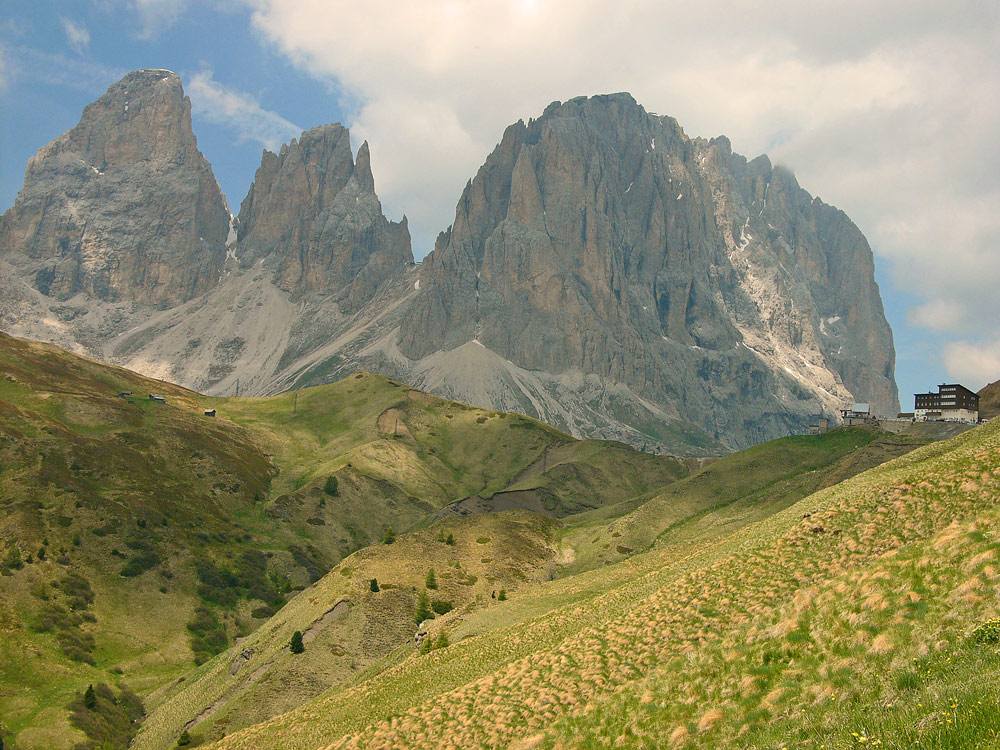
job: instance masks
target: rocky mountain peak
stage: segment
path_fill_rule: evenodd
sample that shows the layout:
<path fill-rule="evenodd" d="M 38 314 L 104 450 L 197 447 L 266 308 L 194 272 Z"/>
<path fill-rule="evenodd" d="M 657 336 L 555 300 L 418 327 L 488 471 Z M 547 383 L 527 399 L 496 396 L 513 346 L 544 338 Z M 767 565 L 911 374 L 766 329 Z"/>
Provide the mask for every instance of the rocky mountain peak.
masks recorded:
<path fill-rule="evenodd" d="M 85 109 L 78 125 L 41 149 L 28 163 L 24 184 L 13 207 L 0 218 L 0 256 L 17 267 L 33 287 L 45 294 L 64 300 L 81 292 L 104 301 L 131 300 L 157 306 L 178 304 L 213 287 L 224 261 L 229 219 L 228 208 L 209 165 L 198 149 L 191 127 L 190 103 L 176 74 L 162 70 L 138 70 L 125 76 Z"/>
<path fill-rule="evenodd" d="M 806 194 L 787 170 L 772 167 L 766 157 L 750 161 L 732 152 L 728 139 L 689 139 L 674 119 L 649 114 L 626 93 L 553 102 L 538 119 L 511 125 L 459 200 L 453 227 L 442 235 L 422 268 L 422 290 L 400 331 L 399 349 L 416 360 L 475 341 L 523 369 L 563 378 L 597 376 L 608 388 L 629 390 L 628 399 L 666 405 L 666 412 L 738 447 L 802 428 L 815 413 L 835 413 L 842 401 L 861 397 L 887 413 L 897 408 L 891 335 L 874 280 L 872 252 L 861 234 L 845 215 Z"/>
<path fill-rule="evenodd" d="M 409 234 L 405 222 L 390 222 L 384 217 L 372 176 L 370 151 L 366 141 L 359 149 L 356 161 L 352 154 L 349 130 L 336 123 L 305 131 L 300 138 L 282 147 L 278 155 L 265 151 L 248 195 L 242 203 L 238 219 L 239 258 L 246 265 L 265 258 L 274 268 L 276 283 L 295 294 L 330 293 L 349 308 L 368 298 L 377 286 L 412 264 Z"/>

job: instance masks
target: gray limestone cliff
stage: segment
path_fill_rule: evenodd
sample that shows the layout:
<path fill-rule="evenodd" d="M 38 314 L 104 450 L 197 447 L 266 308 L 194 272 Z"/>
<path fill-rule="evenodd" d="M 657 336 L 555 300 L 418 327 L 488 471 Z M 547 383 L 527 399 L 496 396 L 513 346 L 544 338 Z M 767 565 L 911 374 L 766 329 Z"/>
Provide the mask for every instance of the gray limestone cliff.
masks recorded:
<path fill-rule="evenodd" d="M 238 256 L 245 266 L 266 258 L 274 266 L 276 284 L 296 295 L 312 293 L 334 294 L 344 309 L 353 310 L 372 297 L 378 287 L 413 263 L 405 216 L 399 224 L 386 220 L 374 187 L 368 144 L 364 142 L 353 159 L 348 130 L 337 123 L 305 131 L 300 138 L 282 146 L 278 154 L 265 151 L 248 195 L 242 203 L 238 219 Z"/>
<path fill-rule="evenodd" d="M 689 139 L 673 119 L 649 114 L 626 93 L 553 103 L 538 120 L 512 125 L 460 198 L 453 226 L 441 235 L 421 269 L 421 291 L 401 328 L 398 344 L 401 354 L 416 361 L 475 342 L 522 369 L 565 379 L 595 375 L 607 390 L 620 384 L 638 401 L 647 401 L 734 448 L 802 429 L 815 414 L 833 412 L 849 399 L 865 400 L 886 414 L 898 410 L 892 338 L 874 278 L 873 255 L 863 235 L 845 214 L 808 195 L 789 172 L 760 157 L 750 162 L 732 152 L 727 139 Z"/>
<path fill-rule="evenodd" d="M 205 157 L 199 152 L 191 125 L 190 104 L 175 73 L 162 70 L 139 70 L 126 75 L 95 102 L 86 107 L 78 125 L 43 148 L 28 162 L 24 184 L 13 207 L 0 218 L 0 255 L 39 292 L 63 301 L 81 293 L 103 301 L 134 301 L 159 308 L 180 304 L 215 287 L 226 256 L 225 244 L 230 222 L 228 207 Z"/>

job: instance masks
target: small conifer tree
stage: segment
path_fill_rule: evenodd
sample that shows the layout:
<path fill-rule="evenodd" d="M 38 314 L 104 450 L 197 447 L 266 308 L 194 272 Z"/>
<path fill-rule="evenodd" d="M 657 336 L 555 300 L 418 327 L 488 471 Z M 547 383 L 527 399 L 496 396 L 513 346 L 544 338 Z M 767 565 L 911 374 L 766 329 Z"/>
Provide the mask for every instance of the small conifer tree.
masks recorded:
<path fill-rule="evenodd" d="M 433 648 L 433 641 L 428 632 L 421 642 L 418 653 L 422 655 L 429 653 Z"/>
<path fill-rule="evenodd" d="M 97 705 L 97 700 L 96 693 L 92 684 L 90 684 L 84 694 L 84 704 L 87 709 L 92 710 L 96 709 Z"/>
<path fill-rule="evenodd" d="M 414 617 L 417 624 L 424 622 L 425 620 L 433 618 L 433 613 L 431 609 L 429 599 L 426 591 L 423 591 L 419 596 Z"/>
<path fill-rule="evenodd" d="M 293 654 L 300 654 L 304 652 L 304 646 L 302 632 L 297 630 L 292 635 L 290 643 L 290 649 Z"/>
<path fill-rule="evenodd" d="M 438 589 L 434 568 L 429 568 L 425 581 L 425 585 L 427 589 Z"/>
<path fill-rule="evenodd" d="M 379 592 L 380 590 L 378 583 L 376 578 L 372 578 L 370 581 L 370 592 Z"/>
<path fill-rule="evenodd" d="M 506 590 L 502 588 L 499 592 L 497 597 L 499 601 L 504 601 L 507 599 L 507 595 Z"/>
<path fill-rule="evenodd" d="M 454 537 L 452 533 L 449 533 L 446 538 L 446 544 L 450 546 L 454 546 L 455 545 L 455 541 Z"/>
<path fill-rule="evenodd" d="M 177 745 L 180 747 L 184 747 L 190 745 L 191 739 L 189 732 L 185 728 L 181 733 L 177 741 Z"/>
<path fill-rule="evenodd" d="M 325 493 L 331 496 L 337 496 L 339 492 L 339 481 L 335 475 L 330 475 L 325 482 L 324 489 Z"/>
<path fill-rule="evenodd" d="M 433 648 L 436 649 L 445 648 L 450 645 L 449 639 L 447 633 L 443 630 L 442 630 L 435 641 Z"/>
<path fill-rule="evenodd" d="M 383 542 L 388 545 L 394 543 L 396 536 L 394 529 L 390 525 L 386 530 L 385 534 L 383 538 Z"/>

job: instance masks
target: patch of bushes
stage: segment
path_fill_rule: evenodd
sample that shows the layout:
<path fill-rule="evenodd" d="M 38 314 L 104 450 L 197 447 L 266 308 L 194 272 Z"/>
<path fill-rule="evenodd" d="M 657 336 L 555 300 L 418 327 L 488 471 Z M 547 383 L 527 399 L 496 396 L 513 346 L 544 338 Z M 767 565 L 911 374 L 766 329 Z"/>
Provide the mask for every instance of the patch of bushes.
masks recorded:
<path fill-rule="evenodd" d="M 4 563 L 5 567 L 14 570 L 20 570 L 24 564 L 22 560 L 20 549 L 16 546 L 12 546 L 7 552 L 4 559 Z"/>
<path fill-rule="evenodd" d="M 91 686 L 83 693 L 76 696 L 68 705 L 71 723 L 88 737 L 90 741 L 76 746 L 81 750 L 125 750 L 140 727 L 145 714 L 141 699 L 125 685 L 120 686 L 116 695 L 112 687 L 100 682 L 95 686 Z"/>
<path fill-rule="evenodd" d="M 225 650 L 228 646 L 228 639 L 224 625 L 218 618 L 213 610 L 204 606 L 200 606 L 195 609 L 194 619 L 187 624 L 187 629 L 192 633 L 191 646 L 195 659 L 195 663 L 199 665 Z"/>
<path fill-rule="evenodd" d="M 256 550 L 244 551 L 233 568 L 222 567 L 210 560 L 200 560 L 196 562 L 196 571 L 199 581 L 198 594 L 206 602 L 225 607 L 233 607 L 241 598 L 261 600 L 273 608 L 280 608 L 284 603 L 284 593 L 281 589 L 287 588 L 285 582 L 281 582 L 281 587 L 274 576 L 268 576 L 266 554 Z"/>
<path fill-rule="evenodd" d="M 339 495 L 339 483 L 337 477 L 334 475 L 330 475 L 326 480 L 324 487 L 324 492 L 328 495 L 335 497 Z"/>
<path fill-rule="evenodd" d="M 970 636 L 971 640 L 977 644 L 995 644 L 1000 643 L 1000 618 L 994 618 L 983 623 L 974 629 Z"/>
<path fill-rule="evenodd" d="M 136 553 L 127 559 L 119 574 L 123 577 L 135 577 L 157 566 L 162 560 L 154 550 L 147 550 Z"/>
<path fill-rule="evenodd" d="M 475 584 L 478 580 L 478 575 L 470 574 L 463 570 L 460 570 L 456 582 L 462 585 L 470 586 Z"/>
<path fill-rule="evenodd" d="M 60 604 L 53 602 L 47 602 L 40 608 L 33 628 L 38 632 L 49 632 L 54 634 L 63 654 L 72 660 L 94 665 L 95 661 L 93 654 L 96 646 L 93 636 L 81 629 L 85 619 L 83 615 L 68 610 Z"/>
<path fill-rule="evenodd" d="M 66 595 L 70 610 L 86 610 L 94 600 L 94 593 L 87 579 L 75 572 L 70 572 L 53 585 Z"/>
<path fill-rule="evenodd" d="M 443 615 L 450 611 L 454 608 L 452 602 L 448 600 L 431 600 L 431 608 L 434 613 L 438 615 Z"/>

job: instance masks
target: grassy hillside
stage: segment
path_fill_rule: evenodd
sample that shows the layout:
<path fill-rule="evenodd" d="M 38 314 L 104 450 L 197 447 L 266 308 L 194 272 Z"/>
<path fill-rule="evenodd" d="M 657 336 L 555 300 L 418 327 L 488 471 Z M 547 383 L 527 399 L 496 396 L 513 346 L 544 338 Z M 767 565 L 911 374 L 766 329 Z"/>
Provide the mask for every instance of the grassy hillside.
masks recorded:
<path fill-rule="evenodd" d="M 921 447 L 900 458 L 812 494 L 773 515 L 696 545 L 668 539 L 629 560 L 569 578 L 526 587 L 488 614 L 494 624 L 463 639 L 458 628 L 448 648 L 400 660 L 369 679 L 335 689 L 292 712 L 225 738 L 218 748 L 417 747 L 723 747 L 1000 747 L 1000 688 L 992 677 L 1000 663 L 994 639 L 1000 586 L 1000 424 L 990 424 L 945 442 Z"/>
<path fill-rule="evenodd" d="M 603 514 L 639 504 L 638 516 L 645 509 L 660 510 L 661 518 L 647 512 L 645 527 L 651 541 L 659 535 L 660 554 L 633 557 L 627 565 L 613 566 L 534 587 L 520 586 L 503 607 L 467 607 L 452 613 L 447 624 L 453 640 L 490 632 L 501 626 L 520 625 L 557 607 L 602 595 L 661 565 L 663 560 L 687 556 L 695 544 L 710 545 L 716 538 L 789 505 L 819 486 L 834 483 L 918 446 L 915 441 L 854 428 L 822 437 L 802 437 L 775 441 L 715 463 L 689 479 L 618 505 L 562 518 L 570 526 L 560 531 L 562 539 L 546 566 L 546 573 L 562 574 L 581 565 L 575 544 L 588 544 L 595 531 L 609 537 L 620 521 L 600 520 Z M 225 724 L 194 721 L 202 711 L 212 708 L 222 695 L 226 704 L 261 703 L 249 697 L 257 695 L 257 688 L 248 685 L 242 697 L 240 684 L 217 677 L 225 674 L 225 665 L 240 657 L 234 650 L 220 658 L 215 676 L 183 687 L 183 697 L 162 704 L 154 713 L 146 730 L 140 735 L 138 747 L 156 748 L 188 724 L 205 738 L 249 724 L 250 716 L 259 721 L 261 711 L 243 713 L 241 720 Z M 396 650 L 391 660 L 373 663 L 365 674 L 349 674 L 336 685 L 340 689 L 397 664 L 415 649 Z M 296 670 L 299 680 L 277 676 L 291 667 L 280 660 L 267 668 L 273 679 L 286 686 L 301 683 L 302 670 Z M 332 606 L 332 595 L 325 593 L 333 574 L 314 586 L 318 606 Z M 512 488 L 531 486 L 544 465 L 540 462 L 513 484 Z M 581 625 L 593 615 L 584 607 L 577 618 L 563 619 Z M 274 617 L 273 626 L 294 615 L 291 606 Z M 559 467 L 560 448 L 551 452 L 547 467 Z M 398 563 L 407 564 L 403 549 L 392 550 Z M 476 516 L 464 519 L 466 523 L 481 523 L 493 517 Z M 600 453 L 605 447 L 597 443 L 586 450 Z M 546 638 L 559 631 L 545 624 Z M 291 688 L 290 694 L 301 697 L 303 692 Z M 280 705 L 286 709 L 296 701 L 292 699 Z M 394 680 L 393 671 L 381 679 Z M 683 486 L 687 491 L 672 492 Z"/>
<path fill-rule="evenodd" d="M 138 736 L 135 748 L 168 748 L 185 728 L 197 741 L 213 739 L 293 709 L 331 687 L 350 683 L 416 650 L 415 637 L 433 642 L 473 610 L 488 613 L 500 604 L 498 594 L 513 596 L 520 587 L 550 578 L 555 556 L 554 522 L 536 514 L 511 512 L 454 519 L 399 537 L 392 545 L 375 544 L 350 556 L 316 584 L 295 598 L 277 615 L 238 646 L 185 679 L 170 686 Z M 421 592 L 439 612 L 422 629 L 415 618 Z M 293 655 L 288 645 L 296 629 L 304 634 L 305 652 Z M 429 571 L 434 570 L 434 587 L 427 589 Z"/>
<path fill-rule="evenodd" d="M 605 520 L 617 508 L 608 508 L 572 519 L 574 527 L 565 534 L 565 547 L 571 551 L 572 560 L 567 563 L 567 570 L 574 571 L 622 560 L 666 538 L 693 543 L 733 531 L 750 522 L 762 519 L 785 508 L 821 488 L 830 486 L 912 450 L 928 441 L 860 428 L 836 430 L 819 436 L 792 436 L 762 444 L 718 460 L 685 479 L 667 486 L 634 509 L 622 508 L 625 512 L 609 523 Z"/>
<path fill-rule="evenodd" d="M 450 502 L 473 495 L 490 496 L 529 476 L 554 510 L 612 502 L 686 474 L 686 467 L 673 459 L 647 456 L 615 444 L 580 442 L 530 418 L 478 410 L 413 391 L 392 380 L 362 373 L 335 384 L 270 399 L 211 399 L 47 346 L 0 336 L 0 622 L 5 646 L 0 655 L 0 715 L 21 748 L 65 748 L 85 738 L 70 722 L 69 706 L 89 683 L 125 684 L 148 697 L 218 651 L 254 630 L 295 593 L 321 577 L 342 557 L 382 537 L 390 526 L 399 532 L 426 524 L 429 515 Z M 148 393 L 164 394 L 166 404 L 148 400 Z M 209 407 L 219 410 L 215 419 L 202 414 Z M 549 454 L 560 457 L 550 471 Z"/>

